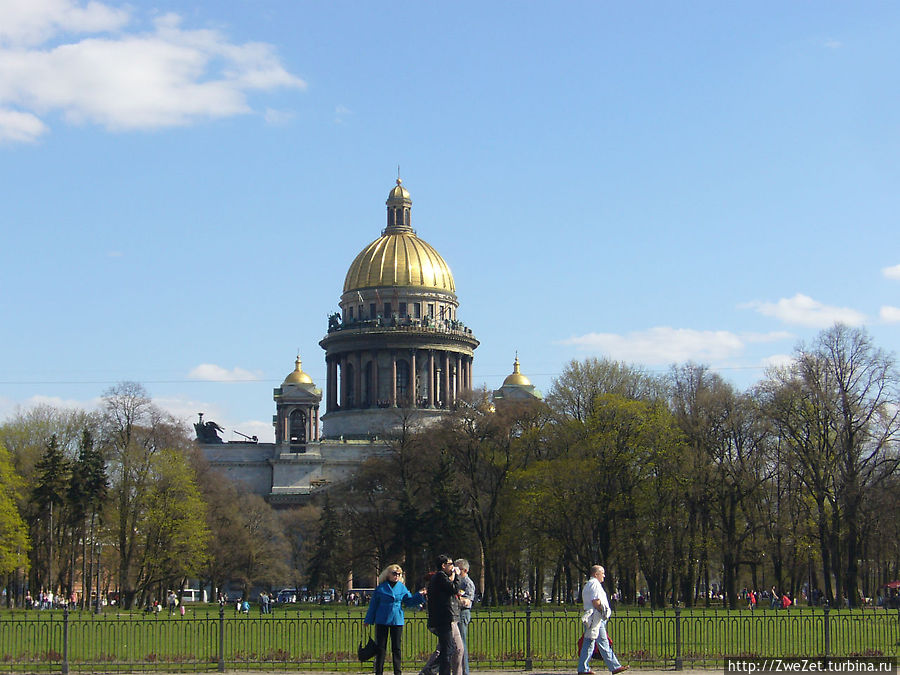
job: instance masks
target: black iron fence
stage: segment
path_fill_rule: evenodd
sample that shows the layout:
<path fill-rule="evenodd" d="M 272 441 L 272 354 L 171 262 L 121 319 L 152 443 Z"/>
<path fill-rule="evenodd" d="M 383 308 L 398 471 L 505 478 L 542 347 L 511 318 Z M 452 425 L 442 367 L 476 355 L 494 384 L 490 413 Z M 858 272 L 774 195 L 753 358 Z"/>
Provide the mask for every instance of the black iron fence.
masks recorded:
<path fill-rule="evenodd" d="M 263 615 L 240 615 L 221 609 L 190 611 L 184 616 L 49 611 L 9 612 L 0 615 L 0 670 L 8 672 L 105 672 L 147 670 L 176 671 L 276 670 L 365 672 L 372 666 L 358 663 L 355 648 L 364 635 L 360 611 L 285 611 Z M 900 656 L 900 610 L 834 610 L 813 608 L 782 611 L 669 610 L 663 611 L 636 610 L 616 613 L 608 627 L 619 660 L 637 667 L 672 668 L 721 666 L 725 657 L 856 656 Z M 467 634 L 471 669 L 575 670 L 576 643 L 582 632 L 577 609 L 538 610 L 529 607 L 513 610 L 476 609 Z M 435 637 L 427 631 L 424 612 L 408 612 L 403 637 L 404 666 L 417 671 L 435 647 Z"/>

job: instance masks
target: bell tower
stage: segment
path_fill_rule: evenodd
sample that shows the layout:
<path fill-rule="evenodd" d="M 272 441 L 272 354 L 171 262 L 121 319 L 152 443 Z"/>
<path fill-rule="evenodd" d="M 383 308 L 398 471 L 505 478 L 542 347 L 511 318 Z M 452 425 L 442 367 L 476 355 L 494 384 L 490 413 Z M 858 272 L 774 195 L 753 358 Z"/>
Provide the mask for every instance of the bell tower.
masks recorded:
<path fill-rule="evenodd" d="M 322 396 L 321 390 L 316 387 L 309 375 L 303 372 L 299 353 L 295 362 L 295 369 L 286 378 L 281 386 L 274 389 L 274 398 L 276 405 L 276 415 L 272 418 L 275 429 L 275 443 L 280 453 L 306 453 L 306 444 L 320 441 L 319 406 Z"/>

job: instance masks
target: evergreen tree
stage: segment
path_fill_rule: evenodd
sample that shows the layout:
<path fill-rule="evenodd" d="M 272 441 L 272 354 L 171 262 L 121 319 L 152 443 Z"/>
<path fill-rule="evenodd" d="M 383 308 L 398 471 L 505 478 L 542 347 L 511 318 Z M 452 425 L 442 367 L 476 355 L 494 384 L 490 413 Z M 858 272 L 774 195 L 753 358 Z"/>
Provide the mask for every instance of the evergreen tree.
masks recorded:
<path fill-rule="evenodd" d="M 308 575 L 308 585 L 311 590 L 332 586 L 337 587 L 341 586 L 347 568 L 343 559 L 345 556 L 341 555 L 345 534 L 336 510 L 326 493 L 313 552 L 309 562 Z"/>
<path fill-rule="evenodd" d="M 35 524 L 39 539 L 43 539 L 43 549 L 46 553 L 46 559 L 38 562 L 46 573 L 46 585 L 55 591 L 59 586 L 58 579 L 54 578 L 55 548 L 57 553 L 63 548 L 63 533 L 66 520 L 64 510 L 71 467 L 62 450 L 55 435 L 52 435 L 43 454 L 35 465 L 36 483 L 31 495 L 38 508 L 37 520 Z"/>
<path fill-rule="evenodd" d="M 81 542 L 83 591 L 82 601 L 91 596 L 94 565 L 95 541 L 95 527 L 108 494 L 109 484 L 104 460 L 101 452 L 94 442 L 93 434 L 86 427 L 82 433 L 78 457 L 73 465 L 68 490 L 68 499 L 70 507 L 70 523 L 73 543 Z M 72 558 L 73 562 L 71 569 L 74 574 L 74 562 L 77 546 L 73 546 Z"/>

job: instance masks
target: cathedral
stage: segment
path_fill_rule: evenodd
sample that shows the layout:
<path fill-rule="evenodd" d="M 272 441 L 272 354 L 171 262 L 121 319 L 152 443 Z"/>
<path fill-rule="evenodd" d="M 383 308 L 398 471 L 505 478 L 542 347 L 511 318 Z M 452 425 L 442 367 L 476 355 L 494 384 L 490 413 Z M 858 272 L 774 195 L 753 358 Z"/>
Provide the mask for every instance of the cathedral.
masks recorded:
<path fill-rule="evenodd" d="M 347 479 L 364 459 L 388 450 L 384 440 L 403 424 L 422 426 L 436 421 L 452 407 L 462 392 L 473 389 L 473 361 L 479 342 L 458 316 L 459 304 L 449 264 L 412 227 L 412 199 L 399 177 L 387 198 L 387 222 L 379 237 L 364 247 L 349 265 L 338 304 L 339 311 L 329 317 L 327 332 L 319 344 L 326 353 L 325 412 L 320 415 L 322 391 L 302 368 L 300 356 L 280 387 L 275 388 L 274 444 L 254 441 L 223 443 L 217 433 L 222 430 L 214 422 L 196 423 L 197 439 L 210 463 L 275 505 L 303 504 L 311 494 Z M 495 400 L 540 399 L 541 395 L 521 372 L 517 355 L 513 371 L 494 394 Z"/>

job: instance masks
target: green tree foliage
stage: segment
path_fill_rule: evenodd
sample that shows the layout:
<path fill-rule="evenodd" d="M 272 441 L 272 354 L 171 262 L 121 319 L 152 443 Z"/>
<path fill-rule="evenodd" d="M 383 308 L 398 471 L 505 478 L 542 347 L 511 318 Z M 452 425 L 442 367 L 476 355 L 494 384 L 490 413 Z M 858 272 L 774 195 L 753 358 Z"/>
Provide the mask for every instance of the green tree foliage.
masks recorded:
<path fill-rule="evenodd" d="M 12 458 L 8 450 L 0 443 L 0 575 L 8 575 L 20 569 L 27 570 L 29 565 L 28 554 L 31 547 L 27 526 L 18 509 L 18 503 L 24 491 L 24 482 L 14 469 Z"/>
<path fill-rule="evenodd" d="M 501 599 L 500 579 L 504 576 L 500 567 L 505 556 L 504 539 L 513 526 L 509 493 L 512 489 L 515 473 L 525 468 L 533 456 L 533 427 L 540 418 L 527 406 L 504 406 L 495 410 L 485 394 L 476 392 L 470 398 L 460 398 L 454 412 L 445 418 L 430 435 L 435 445 L 443 450 L 450 461 L 450 468 L 480 547 L 484 578 L 483 601 L 487 604 L 497 604 Z"/>
<path fill-rule="evenodd" d="M 155 406 L 144 388 L 137 383 L 125 382 L 108 389 L 104 395 L 101 419 L 102 443 L 108 462 L 111 486 L 110 492 L 112 515 L 110 524 L 114 532 L 114 544 L 118 559 L 117 582 L 125 608 L 130 608 L 134 601 L 142 565 L 143 546 L 146 540 L 140 529 L 153 494 L 154 470 L 154 457 L 164 449 L 180 449 L 186 453 L 191 444 L 183 428 Z"/>
<path fill-rule="evenodd" d="M 642 370 L 624 363 L 592 357 L 581 361 L 573 360 L 564 369 L 561 375 L 554 380 L 552 389 L 548 396 L 548 404 L 562 418 L 585 422 L 593 413 L 597 397 L 602 394 L 615 394 L 631 399 L 650 399 L 659 397 L 661 390 L 659 381 Z"/>
<path fill-rule="evenodd" d="M 39 579 L 41 587 L 45 587 L 55 592 L 62 587 L 58 574 L 64 567 L 56 562 L 61 552 L 65 552 L 67 514 L 64 508 L 67 504 L 67 491 L 71 470 L 71 465 L 63 453 L 55 435 L 51 437 L 44 452 L 35 466 L 35 477 L 36 483 L 32 491 L 32 499 L 37 508 L 37 517 L 33 527 L 34 538 L 45 551 L 46 569 L 42 570 Z M 62 561 L 66 560 L 68 556 L 62 555 Z"/>
<path fill-rule="evenodd" d="M 84 581 L 83 586 L 82 602 L 91 597 L 93 587 L 96 546 L 96 529 L 99 525 L 103 507 L 107 498 L 109 487 L 105 464 L 102 454 L 95 443 L 90 429 L 84 428 L 82 434 L 78 456 L 72 467 L 67 493 L 72 546 L 71 564 L 69 570 L 69 587 L 73 587 L 76 568 L 76 556 L 79 552 L 77 544 L 81 541 L 81 577 Z"/>
<path fill-rule="evenodd" d="M 717 552 L 722 568 L 726 601 L 732 609 L 738 605 L 737 578 L 741 564 L 745 557 L 745 548 L 766 524 L 758 518 L 761 491 L 771 476 L 772 465 L 767 454 L 767 430 L 752 396 L 739 394 L 718 375 L 701 366 L 688 364 L 672 371 L 671 398 L 677 421 L 688 443 L 688 453 L 693 467 L 687 502 L 691 524 L 687 541 L 692 545 L 685 558 L 687 566 L 685 581 L 692 579 L 699 571 L 688 564 L 691 560 L 707 561 L 709 552 L 704 545 L 712 531 L 717 532 Z M 686 587 L 681 594 L 690 596 L 690 588 Z"/>
<path fill-rule="evenodd" d="M 184 454 L 172 449 L 164 449 L 154 455 L 152 463 L 153 481 L 138 529 L 144 538 L 141 572 L 139 576 L 139 589 L 145 594 L 155 587 L 161 595 L 163 588 L 181 588 L 189 577 L 199 576 L 205 565 L 210 532 L 206 520 L 206 506 L 202 498 L 191 466 Z"/>

